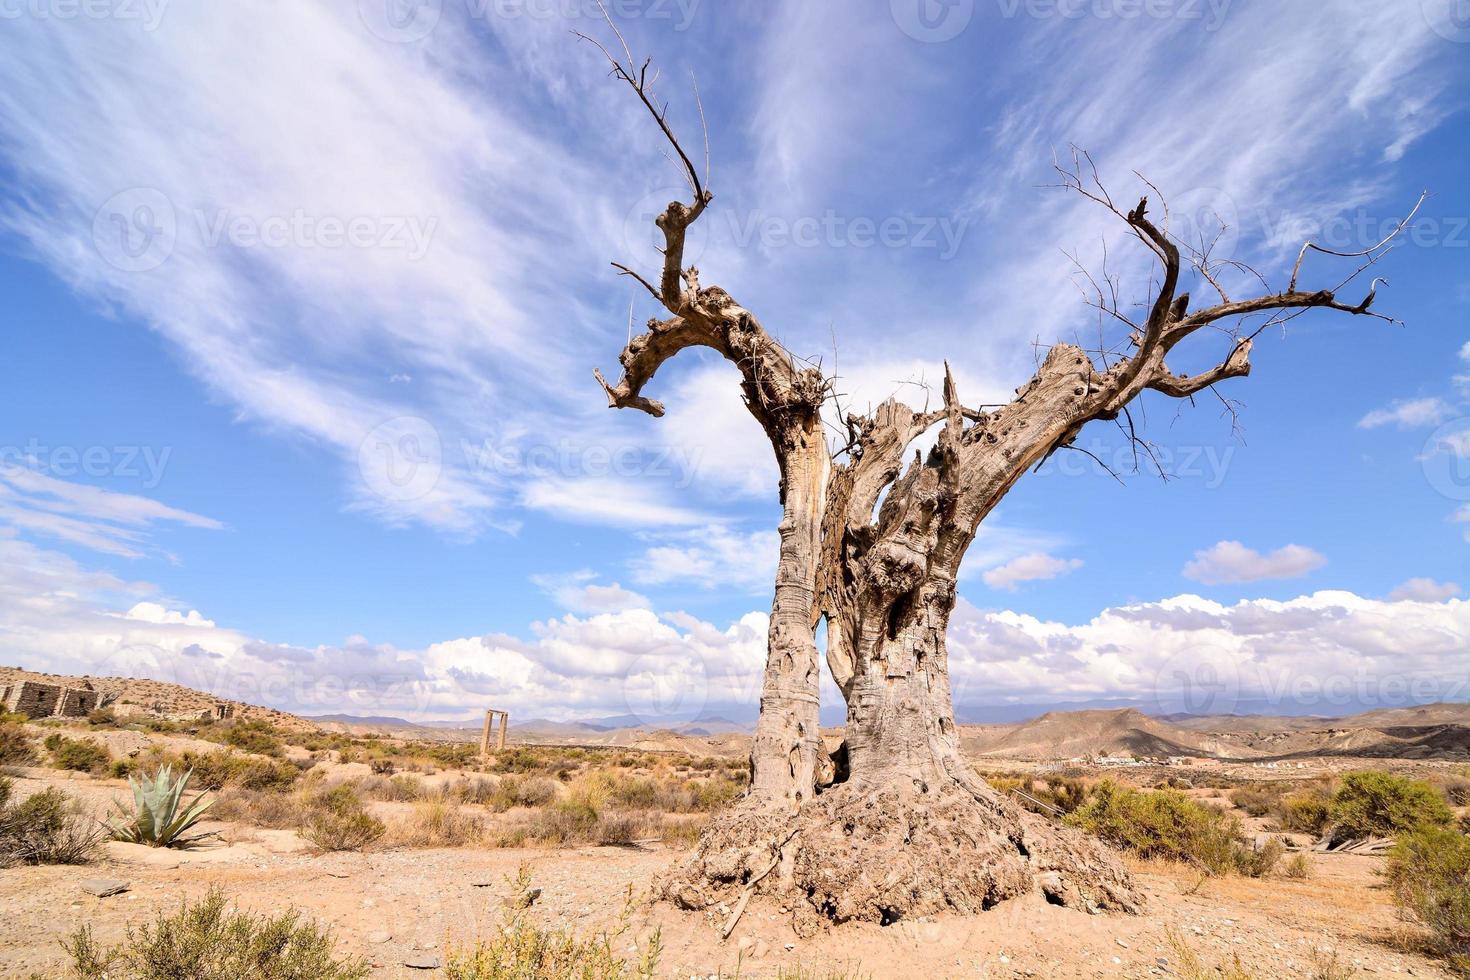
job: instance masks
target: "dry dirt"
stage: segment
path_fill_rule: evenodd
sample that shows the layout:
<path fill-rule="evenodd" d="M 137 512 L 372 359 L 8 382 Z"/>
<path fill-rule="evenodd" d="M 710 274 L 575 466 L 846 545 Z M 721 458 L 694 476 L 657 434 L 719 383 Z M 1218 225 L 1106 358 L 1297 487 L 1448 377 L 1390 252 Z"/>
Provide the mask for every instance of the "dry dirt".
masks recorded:
<path fill-rule="evenodd" d="M 1133 864 L 1149 901 L 1145 915 L 1093 915 L 1050 906 L 1035 896 L 1014 900 L 977 917 L 941 916 L 888 926 L 844 926 L 808 940 L 799 939 L 778 909 L 753 902 L 729 943 L 719 942 L 719 918 L 639 902 L 623 946 L 662 930 L 660 977 L 717 976 L 774 977 L 780 969 L 843 970 L 875 977 L 1146 977 L 1179 975 L 1180 958 L 1169 937 L 1174 931 L 1211 967 L 1237 957 L 1257 977 L 1313 977 L 1332 958 L 1351 975 L 1449 976 L 1431 960 L 1402 952 L 1394 942 L 1403 929 L 1376 877 L 1381 859 L 1349 855 L 1315 855 L 1315 877 L 1309 881 L 1222 879 L 1200 882 L 1189 870 Z M 437 971 L 409 969 L 405 962 L 442 955 L 446 944 L 469 941 L 496 926 L 511 879 L 523 863 L 543 893 L 531 913 L 540 923 L 586 931 L 616 923 L 628 887 L 642 897 L 656 876 L 682 856 L 659 845 L 629 848 L 416 850 L 318 856 L 307 851 L 294 833 L 217 825 L 223 842 L 192 852 L 170 852 L 110 843 L 104 861 L 87 867 L 27 867 L 0 871 L 0 978 L 56 974 L 64 959 L 58 940 L 85 923 L 103 940 L 118 939 L 127 926 L 220 884 L 240 907 L 272 912 L 291 905 L 332 926 L 344 947 L 369 959 L 379 977 L 435 976 Z M 20 794 L 57 784 L 97 808 L 126 791 L 119 782 L 31 769 L 15 788 Z M 129 892 L 101 900 L 80 891 L 81 878 L 126 879 Z"/>

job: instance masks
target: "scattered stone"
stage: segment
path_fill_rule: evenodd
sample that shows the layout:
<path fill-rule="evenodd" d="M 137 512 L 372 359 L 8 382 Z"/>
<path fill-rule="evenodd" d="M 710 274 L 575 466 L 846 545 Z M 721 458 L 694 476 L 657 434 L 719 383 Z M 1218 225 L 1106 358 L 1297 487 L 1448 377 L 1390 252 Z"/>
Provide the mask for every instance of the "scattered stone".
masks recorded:
<path fill-rule="evenodd" d="M 368 943 L 375 944 L 381 944 L 389 942 L 393 938 L 391 933 L 386 931 L 375 931 L 367 934 L 365 938 Z"/>
<path fill-rule="evenodd" d="M 538 900 L 542 893 L 542 889 L 538 887 L 528 890 L 516 898 L 514 904 L 514 908 L 528 908 Z"/>
<path fill-rule="evenodd" d="M 429 956 L 415 957 L 405 960 L 403 965 L 408 969 L 421 970 L 438 970 L 443 966 L 439 956 Z"/>
<path fill-rule="evenodd" d="M 102 898 L 113 896 L 128 891 L 130 884 L 126 881 L 107 879 L 84 879 L 79 882 L 79 886 L 84 892 Z"/>

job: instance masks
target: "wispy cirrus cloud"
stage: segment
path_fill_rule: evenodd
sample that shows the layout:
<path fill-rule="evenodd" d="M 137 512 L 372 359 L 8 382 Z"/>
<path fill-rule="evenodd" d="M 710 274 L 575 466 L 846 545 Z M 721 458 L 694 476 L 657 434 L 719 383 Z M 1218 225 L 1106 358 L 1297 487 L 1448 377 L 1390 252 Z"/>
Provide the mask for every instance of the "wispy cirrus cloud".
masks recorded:
<path fill-rule="evenodd" d="M 6 525 L 31 535 L 52 538 L 98 552 L 126 558 L 139 558 L 148 550 L 149 531 L 163 524 L 215 530 L 224 526 L 216 520 L 163 504 L 151 499 L 62 480 L 22 466 L 0 465 L 0 526 Z"/>

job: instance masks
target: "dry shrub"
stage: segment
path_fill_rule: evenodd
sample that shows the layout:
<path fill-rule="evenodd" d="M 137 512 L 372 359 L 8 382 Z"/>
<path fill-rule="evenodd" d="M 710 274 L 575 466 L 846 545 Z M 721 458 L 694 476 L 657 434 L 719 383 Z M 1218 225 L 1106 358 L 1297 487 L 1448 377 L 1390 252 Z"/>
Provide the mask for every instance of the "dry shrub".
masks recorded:
<path fill-rule="evenodd" d="M 306 800 L 304 794 L 229 789 L 219 794 L 210 816 L 223 821 L 244 823 L 269 829 L 295 829 L 301 827 L 306 817 Z"/>
<path fill-rule="evenodd" d="M 444 969 L 446 980 L 511 980 L 518 977 L 539 980 L 628 980 L 653 977 L 662 951 L 660 934 L 656 931 L 633 963 L 616 951 L 625 945 L 635 907 L 631 887 L 617 925 L 585 939 L 568 930 L 547 930 L 536 926 L 525 914 L 531 886 L 528 872 L 522 867 L 502 923 L 492 936 L 470 946 L 449 949 Z"/>
<path fill-rule="evenodd" d="M 1233 790 L 1228 795 L 1229 801 L 1252 817 L 1258 818 L 1278 813 L 1286 787 L 1279 784 L 1264 784 L 1241 787 Z"/>
<path fill-rule="evenodd" d="M 479 819 L 463 812 L 457 805 L 440 800 L 415 803 L 412 815 L 394 820 L 384 841 L 390 846 L 430 848 L 464 847 L 481 842 L 485 835 L 485 826 Z"/>
<path fill-rule="evenodd" d="M 525 827 L 528 837 L 533 841 L 546 844 L 584 843 L 591 840 L 598 821 L 598 811 L 586 801 L 569 799 L 557 802 L 536 812 Z"/>
<path fill-rule="evenodd" d="M 8 779 L 0 778 L 0 867 L 22 864 L 83 864 L 94 857 L 104 835 L 100 825 L 81 809 L 80 805 L 55 788 L 48 788 L 14 804 L 10 802 L 12 784 Z"/>
<path fill-rule="evenodd" d="M 545 806 L 558 797 L 558 786 L 553 780 L 543 777 L 529 777 L 508 775 L 501 778 L 494 788 L 486 804 L 496 812 L 504 812 L 516 807 L 526 807 L 535 808 Z"/>
<path fill-rule="evenodd" d="M 1312 862 L 1305 852 L 1297 852 L 1287 862 L 1283 871 L 1284 876 L 1291 879 L 1300 880 L 1310 879 L 1313 875 Z"/>
<path fill-rule="evenodd" d="M 659 827 L 661 839 L 666 846 L 682 849 L 689 849 L 694 847 L 708 822 L 708 817 L 694 817 L 690 818 L 664 820 Z"/>
<path fill-rule="evenodd" d="M 1286 848 L 1278 838 L 1271 838 L 1264 844 L 1254 849 L 1242 848 L 1237 852 L 1237 869 L 1241 874 L 1254 878 L 1263 878 L 1268 876 L 1275 868 L 1284 854 Z"/>
<path fill-rule="evenodd" d="M 360 850 L 380 840 L 386 832 L 386 826 L 367 811 L 361 799 L 350 786 L 340 785 L 329 790 L 315 794 L 309 799 L 301 832 L 303 837 L 323 851 Z"/>
<path fill-rule="evenodd" d="M 330 932 L 302 919 L 294 910 L 269 918 L 229 909 L 223 891 L 215 887 L 198 904 L 184 904 L 172 915 L 160 914 L 154 922 L 128 928 L 125 942 L 105 949 L 97 944 L 88 927 L 81 928 L 62 944 L 72 959 L 72 975 L 80 980 L 159 980 L 176 977 L 191 980 L 362 980 L 370 974 L 366 963 L 356 958 L 338 958 Z"/>
<path fill-rule="evenodd" d="M 626 846 L 642 840 L 661 837 L 659 830 L 659 816 L 645 813 L 614 812 L 601 814 L 593 831 L 594 838 L 598 844 L 610 846 Z"/>
<path fill-rule="evenodd" d="M 23 726 L 25 718 L 21 715 L 0 714 L 0 765 L 28 765 L 35 761 L 35 751 L 30 737 Z"/>

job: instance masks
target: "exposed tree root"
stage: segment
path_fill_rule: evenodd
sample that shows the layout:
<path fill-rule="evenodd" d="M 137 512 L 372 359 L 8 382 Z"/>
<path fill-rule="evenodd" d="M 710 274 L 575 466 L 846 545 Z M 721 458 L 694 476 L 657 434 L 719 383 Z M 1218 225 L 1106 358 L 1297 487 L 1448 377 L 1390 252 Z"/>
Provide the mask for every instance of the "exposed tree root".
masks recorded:
<path fill-rule="evenodd" d="M 1052 904 L 1097 911 L 1137 912 L 1143 901 L 1113 853 L 1080 834 L 1022 810 L 982 784 L 951 783 L 925 793 L 907 786 L 857 787 L 847 783 L 833 788 L 792 814 L 747 805 L 712 821 L 690 862 L 670 873 L 661 885 L 664 896 L 684 908 L 699 909 L 736 904 L 759 875 L 758 890 L 783 901 L 799 934 L 809 935 L 829 924 L 863 920 L 882 924 L 943 911 L 978 912 L 1038 887 Z"/>

